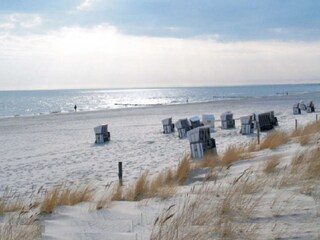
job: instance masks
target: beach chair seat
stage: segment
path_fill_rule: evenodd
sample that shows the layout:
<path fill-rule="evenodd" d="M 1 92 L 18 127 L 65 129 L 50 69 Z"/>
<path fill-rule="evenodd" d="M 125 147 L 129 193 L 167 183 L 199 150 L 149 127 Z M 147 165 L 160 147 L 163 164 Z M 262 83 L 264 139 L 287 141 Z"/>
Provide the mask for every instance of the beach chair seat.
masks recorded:
<path fill-rule="evenodd" d="M 189 120 L 191 124 L 191 129 L 192 129 L 199 127 L 204 125 L 202 124 L 199 117 L 196 116 L 189 119 Z"/>
<path fill-rule="evenodd" d="M 269 112 L 271 122 L 273 125 L 274 126 L 278 126 L 278 120 L 274 115 L 274 111 L 269 111 L 268 114 Z"/>
<path fill-rule="evenodd" d="M 251 115 L 247 116 L 244 116 L 240 118 L 241 126 L 240 134 L 241 133 L 243 135 L 248 135 L 254 132 L 254 129 L 253 116 Z"/>
<path fill-rule="evenodd" d="M 207 126 L 213 129 L 215 128 L 215 118 L 213 114 L 203 114 L 202 117 L 202 122 L 203 126 Z"/>
<path fill-rule="evenodd" d="M 221 117 L 221 128 L 224 129 L 228 129 L 235 128 L 235 120 L 233 118 L 233 113 L 228 111 L 229 112 L 226 112 L 222 113 L 220 119 Z"/>
<path fill-rule="evenodd" d="M 293 113 L 294 115 L 298 115 L 301 114 L 301 109 L 299 107 L 299 103 L 297 103 L 293 105 Z"/>
<path fill-rule="evenodd" d="M 307 110 L 307 106 L 304 101 L 301 100 L 299 103 L 299 107 L 302 111 L 306 111 Z"/>
<path fill-rule="evenodd" d="M 207 153 L 216 154 L 216 146 L 215 139 L 214 139 L 210 137 L 210 128 L 208 127 L 199 127 L 189 131 L 187 135 L 190 143 L 191 154 L 192 158 L 202 158 L 206 152 Z"/>
<path fill-rule="evenodd" d="M 313 102 L 314 101 L 310 101 L 307 105 L 307 111 L 306 109 L 307 113 L 310 113 L 315 112 L 315 108 Z"/>
<path fill-rule="evenodd" d="M 165 134 L 169 134 L 173 132 L 174 132 L 174 124 L 172 122 L 172 118 L 167 118 L 162 120 L 163 129 L 163 133 Z"/>
<path fill-rule="evenodd" d="M 108 125 L 101 125 L 94 128 L 94 130 L 96 139 L 95 142 L 97 144 L 102 144 L 106 142 L 110 141 L 111 137 L 110 136 L 110 132 L 108 132 Z"/>
<path fill-rule="evenodd" d="M 180 139 L 185 138 L 187 136 L 187 132 L 192 129 L 191 128 L 189 121 L 187 120 L 189 119 L 179 119 L 176 123 L 175 125 L 178 132 L 178 135 Z"/>
<path fill-rule="evenodd" d="M 270 114 L 269 112 L 265 112 L 267 113 L 262 113 L 258 115 L 258 119 L 260 130 L 261 131 L 266 131 L 270 130 L 274 128 L 274 124 L 271 119 Z"/>

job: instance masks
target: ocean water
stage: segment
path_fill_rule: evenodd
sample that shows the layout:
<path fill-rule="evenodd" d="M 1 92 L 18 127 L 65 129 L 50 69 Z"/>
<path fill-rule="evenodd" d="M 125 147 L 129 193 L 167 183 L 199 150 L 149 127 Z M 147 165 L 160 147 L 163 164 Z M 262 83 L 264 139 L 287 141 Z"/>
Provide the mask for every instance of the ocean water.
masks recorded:
<path fill-rule="evenodd" d="M 226 99 L 230 99 L 284 95 L 288 95 L 310 92 L 320 92 L 320 84 L 299 84 L 295 85 L 260 85 L 220 87 L 196 87 L 174 88 L 121 89 L 93 89 L 71 90 L 47 90 L 25 91 L 0 91 L 0 117 L 27 116 L 46 114 L 72 112 L 75 104 L 77 105 L 79 111 L 89 111 L 120 108 L 175 104 L 215 101 L 220 101 Z"/>

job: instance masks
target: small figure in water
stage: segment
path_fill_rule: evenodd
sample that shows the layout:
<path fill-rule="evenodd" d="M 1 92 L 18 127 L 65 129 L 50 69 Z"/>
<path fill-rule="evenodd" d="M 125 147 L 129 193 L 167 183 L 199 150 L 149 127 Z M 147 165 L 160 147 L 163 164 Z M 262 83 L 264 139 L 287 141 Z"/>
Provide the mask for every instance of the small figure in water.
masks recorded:
<path fill-rule="evenodd" d="M 74 105 L 74 109 L 76 113 L 77 110 L 77 105 Z"/>
<path fill-rule="evenodd" d="M 188 97 L 186 100 L 186 103 L 188 103 Z"/>

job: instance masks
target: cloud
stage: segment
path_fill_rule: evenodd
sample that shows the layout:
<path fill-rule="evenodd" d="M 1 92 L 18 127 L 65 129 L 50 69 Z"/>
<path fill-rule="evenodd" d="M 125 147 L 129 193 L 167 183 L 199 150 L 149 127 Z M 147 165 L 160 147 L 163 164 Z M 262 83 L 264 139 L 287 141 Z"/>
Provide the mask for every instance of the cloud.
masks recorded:
<path fill-rule="evenodd" d="M 8 22 L 0 24 L 0 29 L 9 30 L 10 30 L 15 28 L 15 24 L 10 22 Z"/>
<path fill-rule="evenodd" d="M 0 89 L 32 89 L 55 88 L 85 88 L 183 86 L 255 84 L 318 82 L 320 75 L 318 64 L 320 60 L 320 42 L 252 41 L 220 42 L 213 38 L 201 37 L 189 39 L 125 35 L 113 26 L 105 24 L 92 27 L 67 27 L 44 34 L 14 35 L 0 35 Z"/>
<path fill-rule="evenodd" d="M 86 10 L 90 8 L 94 2 L 96 0 L 85 0 L 79 5 L 78 5 L 76 9 L 82 11 L 82 10 Z"/>
<path fill-rule="evenodd" d="M 40 26 L 42 23 L 42 17 L 38 14 L 34 14 L 16 13 L 11 13 L 13 14 L 5 15 L 0 18 L 3 22 L 4 23 L 0 24 L 0 29 L 6 30 L 21 29 L 28 29 Z"/>

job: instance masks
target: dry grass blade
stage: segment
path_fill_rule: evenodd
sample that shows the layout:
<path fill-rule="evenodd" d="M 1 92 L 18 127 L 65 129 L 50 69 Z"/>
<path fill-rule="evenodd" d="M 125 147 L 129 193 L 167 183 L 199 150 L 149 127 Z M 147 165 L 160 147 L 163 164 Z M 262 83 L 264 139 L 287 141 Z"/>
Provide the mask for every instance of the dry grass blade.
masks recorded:
<path fill-rule="evenodd" d="M 299 142 L 301 146 L 305 146 L 308 145 L 311 140 L 311 136 L 309 135 L 302 135 L 304 136 L 300 136 L 298 139 Z"/>
<path fill-rule="evenodd" d="M 285 173 L 281 181 L 280 185 L 281 187 L 295 185 L 297 181 L 302 184 L 302 188 L 300 192 L 310 195 L 317 194 L 320 178 L 320 149 L 317 148 L 313 149 L 311 148 L 297 154 L 293 159 L 291 163 L 290 167 Z"/>
<path fill-rule="evenodd" d="M 90 185 L 86 185 L 77 187 L 78 188 L 63 187 L 63 185 L 60 185 L 48 190 L 45 195 L 40 207 L 40 212 L 45 214 L 52 213 L 55 207 L 59 206 L 60 205 L 74 205 L 83 202 L 88 202 L 92 200 L 92 190 Z"/>
<path fill-rule="evenodd" d="M 224 166 L 228 166 L 232 163 L 239 160 L 243 160 L 243 159 L 247 158 L 247 152 L 245 148 L 245 147 L 233 145 L 230 145 L 226 150 L 221 158 L 221 165 Z"/>
<path fill-rule="evenodd" d="M 198 191 L 192 191 L 192 194 L 188 195 L 175 207 L 164 211 L 156 221 L 152 231 L 151 239 L 187 239 L 185 240 L 198 239 L 255 239 L 255 227 L 250 223 L 250 219 L 254 216 L 257 207 L 263 194 L 259 194 L 255 197 L 250 193 L 247 194 L 246 191 L 256 193 L 263 190 L 263 182 L 249 179 L 250 173 L 246 172 L 232 185 L 229 185 L 218 191 L 213 185 L 204 184 Z M 257 190 L 248 191 L 245 189 L 251 188 L 254 183 Z M 246 186 L 250 183 L 250 187 Z"/>
<path fill-rule="evenodd" d="M 57 186 L 59 187 L 55 187 L 47 191 L 41 204 L 40 208 L 40 212 L 43 213 L 48 214 L 52 213 L 55 207 L 59 204 L 59 200 L 61 188 L 61 186 Z"/>
<path fill-rule="evenodd" d="M 219 156 L 218 155 L 206 154 L 202 160 L 196 163 L 196 168 L 205 168 L 207 167 L 214 168 L 221 165 Z"/>
<path fill-rule="evenodd" d="M 166 198 L 172 196 L 175 192 L 176 189 L 172 181 L 172 178 L 168 179 L 165 178 L 168 176 L 167 172 L 163 172 L 165 171 L 159 173 L 159 174 L 152 178 L 149 187 L 148 197 L 157 197 Z"/>
<path fill-rule="evenodd" d="M 75 189 L 71 191 L 69 199 L 69 204 L 66 205 L 74 205 L 83 202 L 88 202 L 92 200 L 92 191 L 91 186 L 87 185 L 83 185 L 85 186 L 80 186 L 80 187 Z"/>
<path fill-rule="evenodd" d="M 212 169 L 208 171 L 204 178 L 205 181 L 214 181 L 216 182 L 218 178 L 218 174 L 217 171 L 216 171 L 213 169 Z"/>
<path fill-rule="evenodd" d="M 19 212 L 24 210 L 25 206 L 25 204 L 23 200 L 19 198 L 14 199 L 10 198 L 0 198 L 0 214 L 2 214 L 10 212 Z"/>
<path fill-rule="evenodd" d="M 310 152 L 309 153 L 307 160 L 307 169 L 305 175 L 306 178 L 308 179 L 312 179 L 319 180 L 320 178 L 320 149 L 318 148 Z"/>
<path fill-rule="evenodd" d="M 267 174 L 269 174 L 275 171 L 276 167 L 280 164 L 280 161 L 282 157 L 281 155 L 273 155 L 271 158 L 266 161 L 263 167 L 263 172 Z"/>
<path fill-rule="evenodd" d="M 137 180 L 135 185 L 134 192 L 134 200 L 136 201 L 142 199 L 144 195 L 146 195 L 148 191 L 148 183 L 147 181 L 148 171 L 145 171 Z"/>
<path fill-rule="evenodd" d="M 308 135 L 313 134 L 320 131 L 320 121 L 316 121 L 318 122 L 311 123 L 302 128 L 297 128 L 299 129 L 295 130 L 291 133 L 291 137 L 300 137 Z"/>
<path fill-rule="evenodd" d="M 19 216 L 15 217 L 11 217 L 7 219 L 4 220 L 0 226 L 0 240 L 21 240 L 19 239 L 29 240 L 40 239 L 41 237 L 41 225 L 37 222 L 35 222 L 35 218 L 27 218 Z"/>
<path fill-rule="evenodd" d="M 258 149 L 258 145 L 256 140 L 252 140 L 254 141 L 251 141 L 247 148 L 247 151 L 248 153 L 257 151 Z"/>
<path fill-rule="evenodd" d="M 176 173 L 176 177 L 178 184 L 183 185 L 187 179 L 190 173 L 191 168 L 190 165 L 190 156 L 187 156 L 187 155 L 179 162 Z"/>
<path fill-rule="evenodd" d="M 287 133 L 278 131 L 275 131 L 270 133 L 265 137 L 260 145 L 260 150 L 267 149 L 267 148 L 272 149 L 274 149 L 288 142 L 289 140 L 289 136 Z"/>
<path fill-rule="evenodd" d="M 112 190 L 112 194 L 111 199 L 113 201 L 118 201 L 123 200 L 122 193 L 123 195 L 122 190 L 122 188 L 120 184 L 121 183 L 116 183 L 118 184 L 115 184 Z"/>
<path fill-rule="evenodd" d="M 112 200 L 110 199 L 112 199 L 112 195 L 111 195 L 110 191 L 106 191 L 106 192 L 102 194 L 96 203 L 95 208 L 97 210 L 101 210 L 99 209 L 105 208 L 109 206 Z"/>

